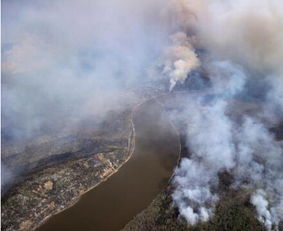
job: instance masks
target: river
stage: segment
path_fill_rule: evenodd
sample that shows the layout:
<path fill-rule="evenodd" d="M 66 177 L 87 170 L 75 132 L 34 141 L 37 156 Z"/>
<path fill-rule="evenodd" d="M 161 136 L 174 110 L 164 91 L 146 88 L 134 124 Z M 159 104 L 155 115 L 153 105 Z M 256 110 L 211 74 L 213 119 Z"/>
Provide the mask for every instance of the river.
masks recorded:
<path fill-rule="evenodd" d="M 111 176 L 107 181 L 103 182 L 82 196 L 75 205 L 52 217 L 37 230 L 40 231 L 116 231 L 122 229 L 133 217 L 146 208 L 162 189 L 166 186 L 175 166 L 178 160 L 180 149 L 179 138 L 177 133 L 159 104 L 152 100 L 138 107 L 133 116 L 133 120 L 136 132 L 135 143 L 135 150 L 132 157 L 120 168 L 118 172 Z"/>

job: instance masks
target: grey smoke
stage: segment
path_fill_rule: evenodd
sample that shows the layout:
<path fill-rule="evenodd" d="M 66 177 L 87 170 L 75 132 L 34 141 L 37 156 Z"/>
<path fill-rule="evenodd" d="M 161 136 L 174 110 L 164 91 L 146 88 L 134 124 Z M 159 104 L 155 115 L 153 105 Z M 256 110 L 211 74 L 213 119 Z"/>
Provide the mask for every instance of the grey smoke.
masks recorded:
<path fill-rule="evenodd" d="M 3 102 L 2 106 L 4 138 L 21 139 L 38 135 L 42 130 L 47 129 L 57 132 L 58 129 L 70 124 L 69 120 L 78 119 L 95 115 L 98 121 L 110 110 L 132 101 L 130 97 L 124 97 L 126 89 L 140 87 L 144 82 L 157 80 L 159 78 L 151 75 L 149 69 L 160 56 L 168 39 L 169 29 L 163 22 L 163 17 L 160 11 L 163 1 L 123 1 L 123 5 L 118 0 L 102 1 L 88 1 L 64 0 L 47 2 L 32 0 L 24 2 L 16 0 L 3 1 L 2 80 Z"/>

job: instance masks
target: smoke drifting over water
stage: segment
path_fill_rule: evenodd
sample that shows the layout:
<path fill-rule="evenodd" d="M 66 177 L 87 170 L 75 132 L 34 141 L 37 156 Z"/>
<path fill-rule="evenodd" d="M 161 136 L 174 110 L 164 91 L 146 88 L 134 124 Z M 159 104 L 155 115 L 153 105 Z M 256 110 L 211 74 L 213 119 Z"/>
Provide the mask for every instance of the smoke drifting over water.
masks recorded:
<path fill-rule="evenodd" d="M 187 125 L 186 135 L 187 144 L 192 152 L 190 157 L 182 159 L 180 165 L 176 170 L 174 180 L 176 187 L 173 198 L 183 217 L 192 225 L 200 221 L 206 221 L 212 217 L 215 204 L 219 199 L 219 173 L 226 171 L 232 175 L 234 180 L 230 187 L 246 189 L 252 192 L 250 201 L 255 207 L 259 218 L 269 230 L 277 228 L 279 221 L 283 219 L 283 142 L 276 140 L 270 129 L 283 122 L 283 8 L 280 0 L 241 0 L 237 1 L 205 0 L 153 0 L 141 1 L 133 0 L 86 1 L 24 1 L 3 1 L 2 76 L 2 115 L 3 123 L 2 140 L 19 140 L 31 138 L 46 132 L 52 133 L 69 126 L 73 120 L 79 120 L 89 116 L 94 116 L 98 122 L 111 110 L 118 110 L 135 100 L 123 94 L 127 89 L 142 87 L 144 83 L 149 81 L 157 87 L 163 84 L 165 79 L 168 84 L 168 91 L 174 90 L 175 85 L 185 83 L 193 72 L 206 73 L 209 84 L 197 86 L 201 90 L 189 92 L 180 99 L 180 112 L 172 113 L 172 119 Z M 244 110 L 250 105 L 256 105 L 253 110 Z"/>

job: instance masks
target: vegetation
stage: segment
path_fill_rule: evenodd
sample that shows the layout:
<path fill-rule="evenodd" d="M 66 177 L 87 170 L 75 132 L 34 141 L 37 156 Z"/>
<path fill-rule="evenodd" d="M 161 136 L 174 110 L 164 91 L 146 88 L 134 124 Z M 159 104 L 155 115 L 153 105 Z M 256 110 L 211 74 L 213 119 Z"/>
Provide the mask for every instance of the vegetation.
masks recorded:
<path fill-rule="evenodd" d="M 122 231 L 165 231 L 264 231 L 265 229 L 263 225 L 256 219 L 253 207 L 249 202 L 249 193 L 242 191 L 236 191 L 230 190 L 223 193 L 220 200 L 215 209 L 215 216 L 208 222 L 199 224 L 193 227 L 187 225 L 186 221 L 179 217 L 178 209 L 172 205 L 172 200 L 168 190 L 159 195 L 148 208 L 134 218 Z"/>

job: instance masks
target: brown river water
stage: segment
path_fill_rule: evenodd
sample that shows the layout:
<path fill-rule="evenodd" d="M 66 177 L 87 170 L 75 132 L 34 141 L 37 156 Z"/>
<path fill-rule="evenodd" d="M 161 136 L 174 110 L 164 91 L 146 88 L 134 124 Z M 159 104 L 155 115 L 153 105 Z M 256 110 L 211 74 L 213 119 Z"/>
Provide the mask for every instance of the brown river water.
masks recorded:
<path fill-rule="evenodd" d="M 136 135 L 135 142 L 135 150 L 132 157 L 113 175 L 106 181 L 100 184 L 82 196 L 80 200 L 73 206 L 52 217 L 37 230 L 40 231 L 116 231 L 121 229 L 136 215 L 148 206 L 161 190 L 166 186 L 175 166 L 177 165 L 180 149 L 179 138 L 175 130 L 159 104 L 152 100 L 138 107 L 134 115 L 133 121 L 135 126 Z"/>

